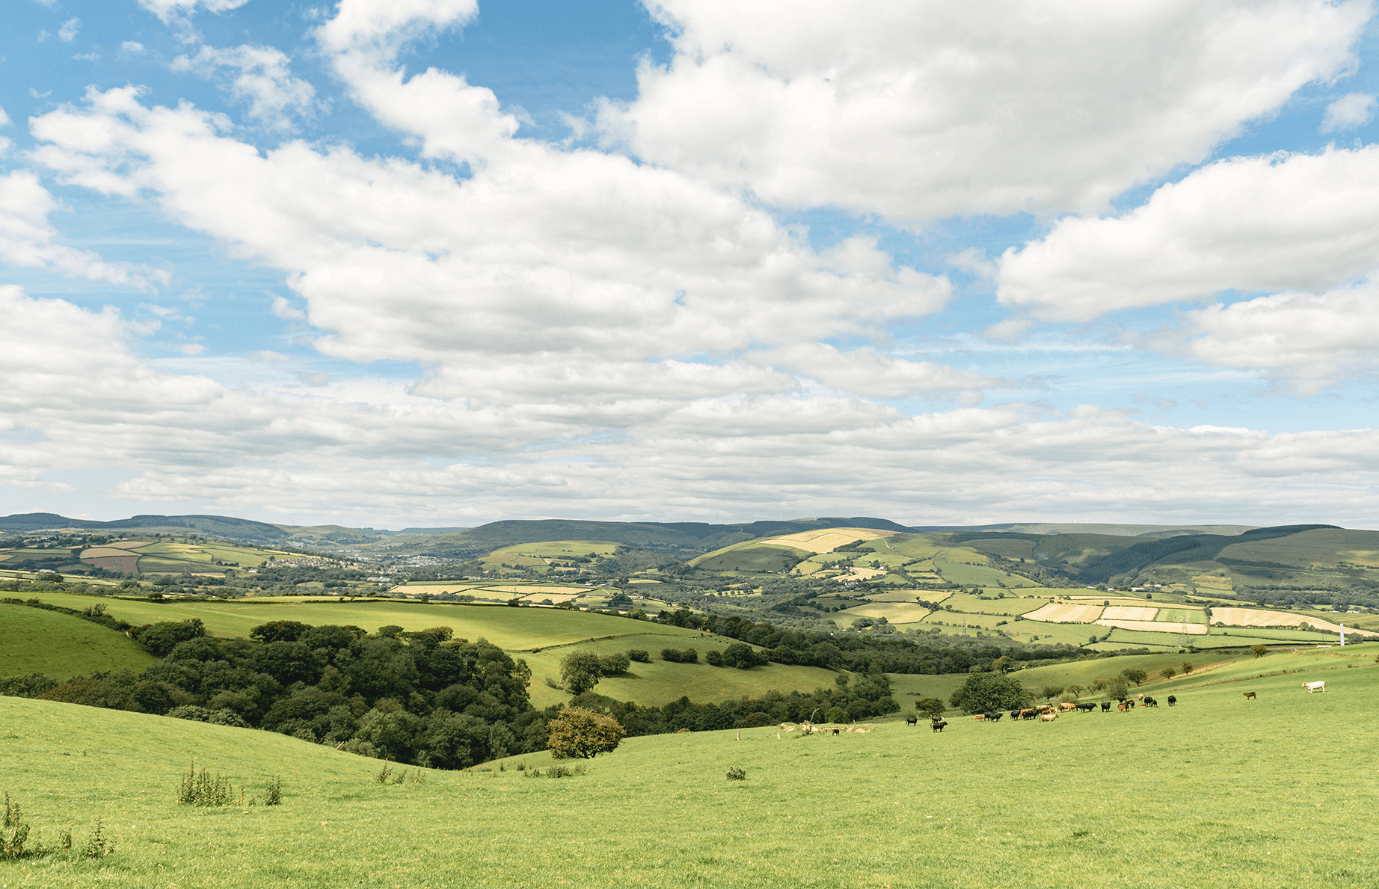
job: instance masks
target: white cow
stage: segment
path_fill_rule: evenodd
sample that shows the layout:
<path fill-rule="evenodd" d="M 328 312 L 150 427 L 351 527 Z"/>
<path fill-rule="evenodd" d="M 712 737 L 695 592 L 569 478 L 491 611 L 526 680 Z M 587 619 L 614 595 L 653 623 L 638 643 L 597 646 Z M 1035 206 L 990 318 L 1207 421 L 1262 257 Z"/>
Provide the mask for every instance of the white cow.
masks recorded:
<path fill-rule="evenodd" d="M 1310 694 L 1317 690 L 1325 692 L 1325 681 L 1316 681 L 1314 682 L 1307 682 L 1303 683 L 1303 687 L 1307 689 Z"/>

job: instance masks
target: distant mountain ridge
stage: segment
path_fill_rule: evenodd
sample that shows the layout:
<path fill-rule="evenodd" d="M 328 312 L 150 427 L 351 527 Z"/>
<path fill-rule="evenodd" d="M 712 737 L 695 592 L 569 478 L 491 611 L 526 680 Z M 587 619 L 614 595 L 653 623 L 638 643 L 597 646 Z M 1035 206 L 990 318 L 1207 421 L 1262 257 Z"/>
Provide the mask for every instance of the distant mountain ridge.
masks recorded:
<path fill-rule="evenodd" d="M 0 517 L 0 531 L 78 530 L 165 533 L 192 532 L 233 541 L 263 545 L 330 546 L 376 545 L 384 549 L 419 546 L 430 554 L 441 557 L 465 558 L 513 544 L 571 540 L 600 540 L 687 558 L 745 540 L 826 528 L 853 527 L 902 532 L 942 531 L 963 533 L 1030 534 L 1096 533 L 1121 537 L 1173 538 L 1206 534 L 1232 537 L 1251 530 L 1251 526 L 1235 525 L 1176 526 L 1045 523 L 1006 523 L 971 526 L 904 525 L 887 519 L 863 516 L 768 520 L 740 523 L 672 522 L 621 522 L 555 519 L 498 521 L 475 527 L 411 527 L 396 531 L 335 525 L 299 526 L 212 515 L 141 515 L 109 521 L 68 518 L 54 513 L 29 513 Z"/>

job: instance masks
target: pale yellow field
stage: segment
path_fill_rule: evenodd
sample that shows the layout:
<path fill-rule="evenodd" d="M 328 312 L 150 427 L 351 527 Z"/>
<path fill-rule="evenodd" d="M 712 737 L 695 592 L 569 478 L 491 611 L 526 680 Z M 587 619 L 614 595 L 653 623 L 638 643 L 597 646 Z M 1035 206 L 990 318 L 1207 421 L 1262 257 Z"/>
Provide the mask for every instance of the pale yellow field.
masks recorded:
<path fill-rule="evenodd" d="M 135 550 L 150 545 L 151 541 L 143 540 L 136 540 L 134 541 L 123 541 L 106 544 L 107 547 L 123 550 Z"/>
<path fill-rule="evenodd" d="M 1129 597 L 1110 596 L 1103 594 L 1099 595 L 1071 595 L 1065 597 L 1079 602 L 1084 601 L 1107 602 L 1112 606 L 1118 606 L 1139 607 L 1143 605 L 1144 600 L 1139 598 Z"/>
<path fill-rule="evenodd" d="M 1106 620 L 1135 621 L 1154 621 L 1158 609 L 1151 607 L 1136 607 L 1112 606 L 1105 608 L 1102 618 Z"/>
<path fill-rule="evenodd" d="M 111 546 L 101 546 L 87 549 L 80 554 L 80 558 L 84 559 L 89 558 L 106 558 L 110 557 L 127 558 L 131 557 L 130 550 Z"/>
<path fill-rule="evenodd" d="M 859 617 L 868 617 L 874 619 L 884 618 L 892 624 L 911 623 L 918 622 L 932 612 L 917 604 L 896 602 L 882 602 L 862 605 L 838 613 L 837 617 L 842 619 L 840 623 L 845 624 Z"/>
<path fill-rule="evenodd" d="M 1210 619 L 1213 624 L 1219 622 L 1228 626 L 1283 627 L 1293 627 L 1305 622 L 1312 628 L 1339 633 L 1340 626 L 1323 618 L 1276 611 L 1266 611 L 1229 607 L 1213 607 Z"/>
<path fill-rule="evenodd" d="M 866 567 L 855 567 L 846 572 L 839 575 L 834 579 L 841 580 L 868 580 L 880 576 L 885 576 L 888 572 L 883 569 L 877 569 Z"/>
<path fill-rule="evenodd" d="M 817 554 L 831 552 L 835 547 L 847 544 L 857 540 L 871 540 L 891 536 L 897 532 L 867 529 L 835 529 L 837 528 L 803 532 L 772 538 L 768 541 L 774 545 L 787 546 Z"/>
<path fill-rule="evenodd" d="M 1028 620 L 1035 620 L 1054 623 L 1093 623 L 1100 617 L 1103 610 L 1103 606 L 1097 605 L 1061 603 L 1050 603 L 1034 611 L 1021 615 Z"/>
<path fill-rule="evenodd" d="M 1094 622 L 1099 625 L 1134 630 L 1170 634 L 1206 635 L 1209 627 L 1200 624 L 1145 620 L 1128 620 L 1102 619 Z"/>
<path fill-rule="evenodd" d="M 951 591 L 930 591 L 910 589 L 888 591 L 881 593 L 870 593 L 866 596 L 874 602 L 891 602 L 912 603 L 917 599 L 923 599 L 927 601 L 938 601 L 951 595 Z"/>

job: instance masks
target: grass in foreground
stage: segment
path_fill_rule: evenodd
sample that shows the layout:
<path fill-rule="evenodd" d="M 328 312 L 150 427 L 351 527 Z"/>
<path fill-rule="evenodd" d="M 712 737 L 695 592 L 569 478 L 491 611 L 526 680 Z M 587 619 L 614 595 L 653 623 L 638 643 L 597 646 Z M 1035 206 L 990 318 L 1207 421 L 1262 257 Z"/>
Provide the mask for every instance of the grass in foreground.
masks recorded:
<path fill-rule="evenodd" d="M 427 886 L 867 887 L 944 886 L 1099 887 L 1367 887 L 1379 884 L 1379 863 L 1367 846 L 1375 780 L 1371 760 L 1379 726 L 1370 706 L 1379 687 L 1379 668 L 1340 669 L 1301 676 L 1328 680 L 1327 695 L 1306 695 L 1297 674 L 1251 680 L 1259 700 L 1244 702 L 1235 683 L 1181 691 L 1177 708 L 1063 717 L 1053 724 L 956 721 L 942 735 L 892 722 L 869 734 L 809 737 L 760 729 L 634 739 L 590 764 L 584 776 L 527 778 L 514 759 L 471 773 L 424 772 L 424 783 L 379 784 L 381 764 L 279 736 L 130 714 L 0 697 L 0 776 L 41 835 L 66 827 L 81 835 L 99 817 L 118 851 L 99 861 L 52 858 L 0 864 L 0 883 L 9 887 L 96 886 L 260 887 Z M 279 808 L 192 808 L 176 804 L 178 781 L 193 758 L 239 785 L 282 775 L 285 796 Z M 544 754 L 521 759 L 532 767 L 550 765 Z M 734 766 L 746 780 L 726 779 Z"/>

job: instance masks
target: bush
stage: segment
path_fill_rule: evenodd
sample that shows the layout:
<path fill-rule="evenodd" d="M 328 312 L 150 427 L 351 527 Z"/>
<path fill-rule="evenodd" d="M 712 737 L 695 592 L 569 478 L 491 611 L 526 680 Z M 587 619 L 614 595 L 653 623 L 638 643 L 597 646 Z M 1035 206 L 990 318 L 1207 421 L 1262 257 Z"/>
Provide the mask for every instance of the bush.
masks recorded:
<path fill-rule="evenodd" d="M 705 657 L 706 662 L 711 666 L 717 667 L 721 667 L 725 666 L 725 661 L 723 653 L 715 649 L 708 652 Z"/>
<path fill-rule="evenodd" d="M 178 802 L 182 804 L 205 806 L 228 806 L 233 800 L 233 789 L 229 780 L 217 773 L 213 778 L 204 767 L 198 774 L 193 763 L 187 774 L 183 776 L 179 786 Z"/>
<path fill-rule="evenodd" d="M 547 745 L 557 759 L 574 758 L 592 758 L 600 753 L 610 752 L 615 749 L 626 734 L 623 728 L 613 717 L 582 708 L 566 707 L 548 724 Z"/>
<path fill-rule="evenodd" d="M 726 776 L 728 780 L 745 780 L 746 774 L 742 768 L 734 766 L 728 770 Z"/>
<path fill-rule="evenodd" d="M 649 663 L 651 659 L 650 652 L 638 649 L 632 649 L 627 651 L 628 660 L 641 663 Z"/>
<path fill-rule="evenodd" d="M 925 715 L 931 717 L 938 716 L 942 716 L 945 709 L 945 705 L 941 699 L 934 697 L 930 697 L 918 699 L 915 703 L 915 708 L 921 715 Z"/>
<path fill-rule="evenodd" d="M 592 689 L 603 675 L 601 659 L 591 651 L 572 651 L 561 660 L 560 671 L 563 682 L 572 695 L 578 696 Z"/>
<path fill-rule="evenodd" d="M 676 663 L 698 663 L 698 654 L 697 650 L 692 648 L 683 650 L 679 650 L 667 648 L 662 650 L 661 655 L 664 661 Z"/>
<path fill-rule="evenodd" d="M 631 659 L 626 653 L 616 653 L 599 657 L 600 670 L 604 676 L 612 676 L 624 673 L 630 668 Z"/>

